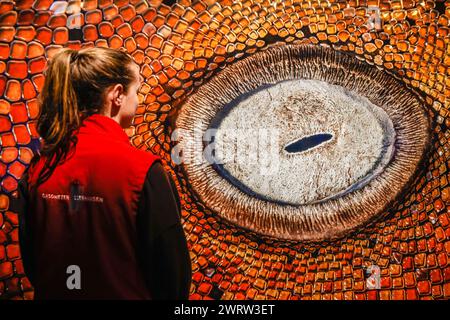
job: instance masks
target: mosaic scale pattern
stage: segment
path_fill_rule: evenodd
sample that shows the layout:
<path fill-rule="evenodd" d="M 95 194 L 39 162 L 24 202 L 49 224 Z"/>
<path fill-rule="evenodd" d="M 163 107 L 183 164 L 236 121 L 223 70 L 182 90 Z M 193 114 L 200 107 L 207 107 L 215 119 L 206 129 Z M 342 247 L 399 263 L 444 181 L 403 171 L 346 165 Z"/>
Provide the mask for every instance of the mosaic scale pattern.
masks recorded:
<path fill-rule="evenodd" d="M 0 1 L 0 299 L 33 299 L 33 289 L 23 271 L 18 242 L 18 214 L 9 210 L 9 198 L 38 146 L 36 122 L 39 113 L 36 98 L 43 84 L 45 64 L 60 47 L 79 48 L 93 46 L 105 46 L 127 50 L 140 66 L 145 82 L 140 90 L 140 104 L 133 125 L 127 132 L 134 146 L 160 155 L 176 183 L 182 200 L 182 214 L 193 265 L 192 299 L 448 299 L 450 295 L 450 230 L 449 137 L 450 79 L 449 75 L 450 55 L 449 35 L 450 1 L 416 1 L 410 0 L 368 1 L 183 1 L 165 4 L 158 1 L 118 0 L 53 1 L 49 0 Z M 424 106 L 433 122 L 430 150 L 418 175 L 406 188 L 405 194 L 389 207 L 377 220 L 338 240 L 309 242 L 283 241 L 258 235 L 230 224 L 202 204 L 180 167 L 175 165 L 170 155 L 173 144 L 170 139 L 178 112 L 186 99 L 211 77 L 239 60 L 257 53 L 275 43 L 325 45 L 387 72 L 423 97 Z M 373 265 L 380 276 L 380 289 L 372 289 L 369 280 Z"/>

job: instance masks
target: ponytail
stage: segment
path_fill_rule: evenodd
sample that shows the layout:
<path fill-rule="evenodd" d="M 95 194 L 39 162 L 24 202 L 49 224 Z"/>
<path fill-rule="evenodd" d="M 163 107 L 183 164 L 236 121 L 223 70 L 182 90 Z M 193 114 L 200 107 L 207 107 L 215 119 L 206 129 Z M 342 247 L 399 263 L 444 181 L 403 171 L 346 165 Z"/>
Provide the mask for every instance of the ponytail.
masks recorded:
<path fill-rule="evenodd" d="M 36 184 L 32 186 L 34 190 L 50 177 L 57 165 L 63 163 L 77 142 L 75 134 L 84 119 L 92 114 L 100 113 L 103 106 L 104 92 L 109 86 L 119 83 L 127 90 L 134 78 L 129 66 L 133 62 L 132 58 L 122 51 L 98 47 L 100 48 L 89 48 L 78 51 L 67 48 L 63 49 L 52 58 L 45 72 L 45 82 L 39 98 L 40 114 L 37 125 L 37 130 L 41 138 L 42 144 L 41 149 L 32 160 L 30 167 L 34 166 L 41 157 L 45 157 L 45 165 L 39 174 Z"/>

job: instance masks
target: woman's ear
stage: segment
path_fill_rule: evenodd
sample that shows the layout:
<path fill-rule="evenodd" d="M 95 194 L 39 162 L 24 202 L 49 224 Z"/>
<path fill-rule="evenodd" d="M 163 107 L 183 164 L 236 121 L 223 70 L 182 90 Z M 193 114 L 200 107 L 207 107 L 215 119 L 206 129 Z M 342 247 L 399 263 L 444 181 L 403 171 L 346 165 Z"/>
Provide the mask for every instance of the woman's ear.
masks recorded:
<path fill-rule="evenodd" d="M 124 94 L 123 85 L 119 84 L 117 84 L 108 88 L 105 94 L 105 97 L 103 109 L 105 112 L 114 116 L 118 113 L 119 113 L 121 106 L 123 102 L 123 96 Z"/>
<path fill-rule="evenodd" d="M 116 86 L 115 84 L 113 91 L 114 89 L 114 94 L 115 100 L 114 102 L 119 106 L 121 106 L 124 93 L 124 89 L 122 84 L 117 84 Z"/>
<path fill-rule="evenodd" d="M 111 103 L 113 105 L 120 106 L 122 102 L 124 93 L 124 89 L 122 84 L 117 84 L 110 88 L 110 89 L 107 95 L 107 103 Z"/>

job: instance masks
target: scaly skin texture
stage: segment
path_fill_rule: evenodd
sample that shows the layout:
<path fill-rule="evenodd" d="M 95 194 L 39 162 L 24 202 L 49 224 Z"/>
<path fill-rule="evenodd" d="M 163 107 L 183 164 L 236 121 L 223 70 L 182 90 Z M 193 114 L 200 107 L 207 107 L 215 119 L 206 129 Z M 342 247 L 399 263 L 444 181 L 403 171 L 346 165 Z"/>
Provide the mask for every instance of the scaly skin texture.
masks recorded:
<path fill-rule="evenodd" d="M 18 215 L 9 210 L 9 195 L 16 190 L 18 181 L 29 163 L 36 146 L 37 95 L 42 87 L 45 62 L 61 47 L 107 46 L 126 49 L 140 65 L 145 82 L 140 91 L 140 103 L 133 126 L 127 130 L 133 146 L 160 155 L 176 183 L 182 202 L 182 216 L 191 254 L 193 271 L 191 299 L 441 299 L 450 297 L 450 267 L 448 263 L 450 251 L 450 216 L 447 208 L 450 201 L 450 189 L 447 165 L 450 156 L 448 127 L 450 46 L 449 37 L 450 1 L 234 1 L 181 1 L 170 5 L 134 0 L 85 0 L 80 14 L 76 13 L 79 3 L 70 1 L 66 13 L 56 15 L 49 10 L 53 0 L 24 0 L 0 2 L 0 169 L 1 183 L 0 208 L 0 298 L 5 299 L 33 299 L 33 290 L 23 271 L 18 242 Z M 329 44 L 334 50 L 346 52 L 395 76 L 423 97 L 432 122 L 432 143 L 416 179 L 405 187 L 405 193 L 373 222 L 338 240 L 318 242 L 289 242 L 265 238 L 231 225 L 203 206 L 192 190 L 181 169 L 171 161 L 170 152 L 173 145 L 170 140 L 178 110 L 189 95 L 216 72 L 237 60 L 253 54 L 277 41 L 286 43 Z M 368 288 L 367 270 L 371 265 L 380 267 L 380 289 Z M 367 28 L 368 6 L 380 6 L 380 28 Z M 69 31 L 68 27 L 81 23 L 81 32 Z"/>

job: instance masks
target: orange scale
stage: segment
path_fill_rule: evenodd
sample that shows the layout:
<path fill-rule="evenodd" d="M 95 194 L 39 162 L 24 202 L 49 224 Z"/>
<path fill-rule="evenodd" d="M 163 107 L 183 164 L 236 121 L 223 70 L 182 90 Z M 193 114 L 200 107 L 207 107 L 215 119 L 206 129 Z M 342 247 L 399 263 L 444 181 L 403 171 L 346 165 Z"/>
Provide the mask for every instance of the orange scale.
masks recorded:
<path fill-rule="evenodd" d="M 23 79 L 27 77 L 27 64 L 25 61 L 15 60 L 11 60 L 7 62 L 7 75 L 12 78 L 14 78 Z"/>
<path fill-rule="evenodd" d="M 158 79 L 159 84 L 163 84 L 167 83 L 169 79 L 168 78 L 166 74 L 165 73 L 161 71 L 162 72 L 160 72 L 156 74 L 156 78 Z M 154 92 L 155 94 L 157 93 L 155 92 Z"/>
<path fill-rule="evenodd" d="M 32 81 L 35 86 L 36 90 L 39 92 L 41 92 L 42 89 L 44 84 L 45 78 L 42 74 L 39 74 L 32 77 Z"/>
<path fill-rule="evenodd" d="M 13 40 L 16 33 L 16 31 L 14 27 L 3 26 L 1 27 L 0 28 L 0 41 L 9 42 L 10 42 Z"/>
<path fill-rule="evenodd" d="M 151 59 L 150 60 L 150 61 L 159 57 L 160 55 L 159 49 L 158 51 L 157 49 L 150 47 L 148 47 L 145 51 L 146 56 Z"/>
<path fill-rule="evenodd" d="M 13 123 L 19 123 L 24 122 L 28 120 L 28 113 L 24 103 L 22 102 L 17 102 L 19 103 L 15 103 L 11 104 L 10 111 L 10 116 Z"/>
<path fill-rule="evenodd" d="M 97 8 L 98 2 L 97 0 L 85 0 L 83 3 L 82 8 L 87 11 L 89 10 L 93 10 L 93 9 Z M 112 1 L 109 2 L 112 3 Z"/>
<path fill-rule="evenodd" d="M 114 0 L 98 0 L 98 5 L 100 9 L 112 5 Z M 95 3 L 95 7 L 97 7 L 97 0 L 88 0 L 88 2 L 93 2 Z"/>
<path fill-rule="evenodd" d="M 10 104 L 6 101 L 2 99 L 0 99 L 0 114 L 8 114 L 10 109 Z"/>
<path fill-rule="evenodd" d="M 80 50 L 81 48 L 81 41 L 79 40 L 71 40 L 73 41 L 68 41 L 67 47 L 72 49 L 75 50 Z"/>
<path fill-rule="evenodd" d="M 34 39 L 36 35 L 36 31 L 34 27 L 30 26 L 23 26 L 18 28 L 17 29 L 16 38 L 28 42 Z"/>
<path fill-rule="evenodd" d="M 122 47 L 123 43 L 123 39 L 119 36 L 118 35 L 114 35 L 108 39 L 109 45 L 110 47 L 114 49 L 118 49 L 118 48 Z"/>
<path fill-rule="evenodd" d="M 146 64 L 144 64 L 141 69 L 141 75 L 145 78 L 147 79 L 150 78 L 153 72 L 151 68 Z"/>
<path fill-rule="evenodd" d="M 10 121 L 9 117 L 5 116 L 0 116 L 0 132 L 9 131 L 11 128 L 11 121 Z"/>
<path fill-rule="evenodd" d="M 138 134 L 142 134 L 148 131 L 149 130 L 149 126 L 148 123 L 144 123 L 142 124 L 138 126 L 137 125 L 136 132 Z"/>
<path fill-rule="evenodd" d="M 115 28 L 117 28 L 123 24 L 124 23 L 124 19 L 119 15 L 114 16 L 111 20 L 111 22 Z"/>
<path fill-rule="evenodd" d="M 158 85 L 158 77 L 157 79 L 156 75 L 151 75 L 153 76 L 148 77 L 147 82 L 151 87 L 154 87 Z M 148 68 L 147 70 L 149 70 Z"/>
<path fill-rule="evenodd" d="M 172 98 L 174 99 L 177 99 L 181 97 L 185 94 L 185 90 L 181 89 L 176 91 L 172 94 Z"/>
<path fill-rule="evenodd" d="M 181 72 L 180 70 L 177 74 L 177 78 L 181 80 L 187 80 L 190 76 L 191 75 L 187 72 L 183 70 Z"/>
<path fill-rule="evenodd" d="M 34 98 L 37 96 L 37 93 L 33 84 L 30 79 L 26 79 L 22 81 L 22 86 L 23 98 L 26 100 Z"/>
<path fill-rule="evenodd" d="M 21 163 L 17 161 L 16 161 L 10 165 L 8 169 L 8 172 L 17 179 L 20 179 L 22 176 L 27 167 Z"/>
<path fill-rule="evenodd" d="M 173 49 L 174 51 L 175 46 L 174 44 L 168 41 L 166 41 L 163 46 L 161 50 L 163 54 L 170 55 L 172 55 Z"/>
<path fill-rule="evenodd" d="M 171 64 L 172 60 L 172 57 L 170 55 L 164 54 L 165 55 L 161 55 L 160 60 L 161 64 L 163 67 L 167 67 Z"/>
<path fill-rule="evenodd" d="M 16 159 L 18 155 L 18 149 L 15 147 L 5 147 L 7 148 L 2 148 L 0 155 L 2 162 L 7 164 L 15 160 L 17 160 Z"/>
<path fill-rule="evenodd" d="M 0 59 L 8 59 L 10 54 L 10 48 L 8 44 L 6 43 L 0 43 Z"/>
<path fill-rule="evenodd" d="M 29 69 L 31 74 L 41 73 L 45 69 L 47 61 L 45 58 L 41 56 L 33 59 L 29 61 L 28 66 L 29 64 Z"/>
<path fill-rule="evenodd" d="M 148 47 L 149 41 L 148 37 L 145 35 L 141 33 L 136 35 L 135 34 L 134 38 L 136 42 L 138 47 L 144 49 Z"/>
<path fill-rule="evenodd" d="M 150 39 L 151 46 L 155 48 L 161 48 L 162 45 L 164 41 L 164 39 L 160 36 L 156 34 L 153 34 Z"/>
<path fill-rule="evenodd" d="M 27 125 L 32 138 L 39 138 L 39 134 L 37 130 L 36 123 L 36 121 L 32 121 L 27 124 Z"/>
<path fill-rule="evenodd" d="M 33 5 L 33 8 L 37 10 L 48 10 L 52 4 L 54 0 L 36 0 Z"/>
<path fill-rule="evenodd" d="M 43 27 L 38 29 L 37 29 L 35 38 L 40 41 L 43 45 L 48 45 L 51 43 L 52 39 L 52 32 L 49 28 Z"/>
<path fill-rule="evenodd" d="M 171 10 L 170 6 L 169 6 L 162 4 L 158 7 L 158 9 L 159 13 L 163 15 L 163 16 L 167 16 L 171 11 Z"/>
<path fill-rule="evenodd" d="M 47 26 L 53 29 L 55 28 L 68 26 L 67 25 L 67 16 L 64 14 L 59 14 L 55 15 L 52 15 L 47 23 Z"/>
<path fill-rule="evenodd" d="M 170 101 L 171 101 L 171 97 L 166 93 L 163 94 L 156 99 L 161 103 L 166 103 Z"/>
<path fill-rule="evenodd" d="M 2 177 L 6 175 L 7 170 L 7 166 L 4 164 L 0 162 L 0 176 L 2 176 Z M 2 215 L 0 215 L 0 220 L 2 217 Z"/>
<path fill-rule="evenodd" d="M 152 91 L 153 94 L 157 96 L 158 96 L 164 92 L 164 90 L 162 86 L 161 85 L 157 85 L 159 86 L 154 87 Z"/>
<path fill-rule="evenodd" d="M 135 41 L 131 36 L 124 41 L 124 46 L 128 52 L 129 53 L 131 53 L 135 51 L 137 47 L 137 46 Z"/>
<path fill-rule="evenodd" d="M 167 75 L 170 78 L 174 78 L 176 76 L 177 72 L 177 70 L 176 70 L 171 66 L 169 66 L 165 68 L 164 71 Z"/>
<path fill-rule="evenodd" d="M 145 22 L 141 16 L 135 16 L 130 22 L 130 24 L 134 32 L 141 32 L 145 24 Z"/>
<path fill-rule="evenodd" d="M 146 19 L 146 21 L 152 21 L 153 24 L 158 28 L 164 25 L 165 23 L 165 17 L 160 14 L 160 13 L 162 12 L 158 12 L 159 14 L 157 14 L 151 19 Z"/>
<path fill-rule="evenodd" d="M 108 38 L 114 34 L 114 29 L 111 23 L 104 21 L 106 22 L 101 22 L 98 27 L 99 32 L 100 36 L 107 38 Z"/>
<path fill-rule="evenodd" d="M 30 25 L 34 19 L 35 13 L 33 10 L 24 10 L 19 13 L 17 25 Z"/>
<path fill-rule="evenodd" d="M 171 42 L 177 45 L 179 45 L 182 40 L 182 36 L 180 34 L 176 33 L 172 33 L 169 39 Z"/>
<path fill-rule="evenodd" d="M 106 47 L 106 48 L 108 47 L 108 43 L 106 39 L 99 39 L 95 41 L 95 46 L 98 47 Z"/>
<path fill-rule="evenodd" d="M 136 50 L 132 55 L 136 63 L 141 64 L 143 63 L 145 55 L 143 51 L 141 50 Z M 0 71 L 1 69 L 1 64 L 0 66 Z"/>
<path fill-rule="evenodd" d="M 129 2 L 129 0 L 114 0 L 114 4 L 118 7 L 120 8 L 126 6 Z"/>
<path fill-rule="evenodd" d="M 97 28 L 93 25 L 87 25 L 83 27 L 83 37 L 84 41 L 94 41 L 98 39 L 98 37 Z"/>
<path fill-rule="evenodd" d="M 14 8 L 14 3 L 12 2 L 0 2 L 0 14 L 6 13 L 13 10 Z"/>
<path fill-rule="evenodd" d="M 11 45 L 10 58 L 15 59 L 24 59 L 26 56 L 27 49 L 27 45 L 25 42 L 21 41 L 13 41 Z"/>
<path fill-rule="evenodd" d="M 12 11 L 5 13 L 0 16 L 0 25 L 5 26 L 13 26 L 16 24 L 17 20 L 17 12 L 15 11 Z"/>
<path fill-rule="evenodd" d="M 44 11 L 40 11 L 36 13 L 33 21 L 33 25 L 38 26 L 45 26 L 47 23 L 51 16 L 52 15 L 48 12 Z"/>
<path fill-rule="evenodd" d="M 157 14 L 157 12 L 155 8 L 149 8 L 143 15 L 144 22 L 145 21 L 152 21 L 154 19 Z"/>
<path fill-rule="evenodd" d="M 130 5 L 127 5 L 127 6 L 120 9 L 119 11 L 120 15 L 124 18 L 125 21 L 129 21 L 136 16 L 136 11 L 134 7 Z"/>
<path fill-rule="evenodd" d="M 39 105 L 37 99 L 30 99 L 32 100 L 27 100 L 27 103 L 26 103 L 28 111 L 28 116 L 32 119 L 36 119 L 39 114 Z"/>
<path fill-rule="evenodd" d="M 132 36 L 132 30 L 129 24 L 127 23 L 125 23 L 121 25 L 117 28 L 117 33 L 123 38 L 127 38 Z"/>
<path fill-rule="evenodd" d="M 133 121 L 134 125 L 138 125 L 142 123 L 143 123 L 143 121 L 144 119 L 142 115 L 138 115 L 134 117 Z"/>
<path fill-rule="evenodd" d="M 0 62 L 0 74 L 3 74 L 4 73 L 6 69 L 6 65 L 5 62 L 1 61 Z"/>
<path fill-rule="evenodd" d="M 7 192 L 11 192 L 15 190 L 16 190 L 18 185 L 17 180 L 10 176 L 5 177 L 2 182 L 2 186 Z"/>
<path fill-rule="evenodd" d="M 182 69 L 183 69 L 184 63 L 182 59 L 176 58 L 174 59 L 173 59 L 172 63 L 172 67 L 178 71 Z"/>
<path fill-rule="evenodd" d="M 1 140 L 1 144 L 3 148 L 8 147 L 12 147 L 16 146 L 16 142 L 14 136 L 11 132 L 7 132 L 3 134 L 2 133 L 0 140 Z"/>
<path fill-rule="evenodd" d="M 23 144 L 25 145 L 30 143 L 31 141 L 30 133 L 29 132 L 26 125 L 22 124 L 18 125 L 15 125 L 13 128 L 13 132 L 16 138 L 17 143 L 19 144 Z"/>
<path fill-rule="evenodd" d="M 162 67 L 159 61 L 157 60 L 153 60 L 150 65 L 150 66 L 154 73 L 156 73 L 162 70 Z"/>
<path fill-rule="evenodd" d="M 114 5 L 110 5 L 106 7 L 99 7 L 104 9 L 102 9 L 103 13 L 103 16 L 105 20 L 110 20 L 114 17 L 117 16 L 118 12 L 118 8 Z"/>
<path fill-rule="evenodd" d="M 167 15 L 166 20 L 166 24 L 172 28 L 176 25 L 180 18 L 175 14 L 173 13 L 171 13 Z"/>
<path fill-rule="evenodd" d="M 101 11 L 97 9 L 97 10 L 90 11 L 85 14 L 85 17 L 86 23 L 93 24 L 99 24 L 102 20 L 102 13 Z"/>
<path fill-rule="evenodd" d="M 69 39 L 69 36 L 68 29 L 64 27 L 59 27 L 54 30 L 53 37 L 53 43 L 62 45 L 67 43 Z"/>
<path fill-rule="evenodd" d="M 19 81 L 11 79 L 7 81 L 6 88 L 4 94 L 4 95 L 8 100 L 13 101 L 18 101 L 21 97 L 21 90 L 20 83 Z M 1 83 L 0 86 L 0 92 L 2 91 L 1 88 Z"/>
<path fill-rule="evenodd" d="M 178 79 L 174 78 L 172 79 L 168 82 L 168 85 L 173 88 L 177 88 L 181 87 L 182 84 Z"/>

